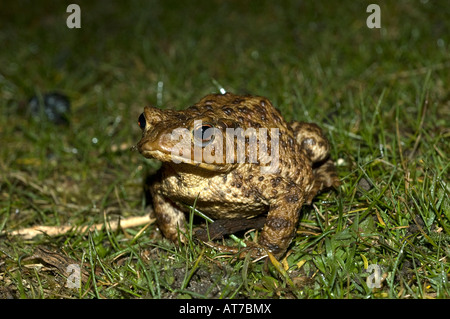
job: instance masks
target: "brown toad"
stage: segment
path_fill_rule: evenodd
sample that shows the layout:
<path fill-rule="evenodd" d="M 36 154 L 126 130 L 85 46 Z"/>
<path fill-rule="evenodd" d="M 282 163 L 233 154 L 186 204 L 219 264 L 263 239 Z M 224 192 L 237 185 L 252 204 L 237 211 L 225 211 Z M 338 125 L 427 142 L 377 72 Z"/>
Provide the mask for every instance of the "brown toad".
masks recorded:
<path fill-rule="evenodd" d="M 243 96 L 228 93 L 209 95 L 184 111 L 164 110 L 146 106 L 138 120 L 143 132 L 142 138 L 136 146 L 143 156 L 160 160 L 163 164 L 150 188 L 158 224 L 164 235 L 175 242 L 178 237 L 178 230 L 185 231 L 185 204 L 193 205 L 195 200 L 196 208 L 213 219 L 249 218 L 268 212 L 267 218 L 258 240 L 259 245 L 279 257 L 284 254 L 295 234 L 300 210 L 304 203 L 310 203 L 319 190 L 339 184 L 333 163 L 329 159 L 329 144 L 318 125 L 298 122 L 286 123 L 277 109 L 265 97 Z"/>

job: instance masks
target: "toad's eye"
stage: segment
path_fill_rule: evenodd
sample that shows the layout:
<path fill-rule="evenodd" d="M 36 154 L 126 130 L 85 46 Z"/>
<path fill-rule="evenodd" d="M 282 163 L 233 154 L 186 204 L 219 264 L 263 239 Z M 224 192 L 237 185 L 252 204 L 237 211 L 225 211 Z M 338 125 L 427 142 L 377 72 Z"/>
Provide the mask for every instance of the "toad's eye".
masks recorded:
<path fill-rule="evenodd" d="M 194 128 L 193 133 L 192 131 L 194 138 L 194 143 L 199 146 L 204 147 L 205 147 L 211 143 L 212 143 L 215 137 L 214 132 L 215 134 L 215 129 L 213 125 L 208 123 L 204 123 L 204 124 L 198 126 Z"/>
<path fill-rule="evenodd" d="M 141 114 L 138 119 L 138 124 L 139 126 L 143 131 L 146 127 L 146 120 L 144 114 L 145 113 L 141 113 Z"/>

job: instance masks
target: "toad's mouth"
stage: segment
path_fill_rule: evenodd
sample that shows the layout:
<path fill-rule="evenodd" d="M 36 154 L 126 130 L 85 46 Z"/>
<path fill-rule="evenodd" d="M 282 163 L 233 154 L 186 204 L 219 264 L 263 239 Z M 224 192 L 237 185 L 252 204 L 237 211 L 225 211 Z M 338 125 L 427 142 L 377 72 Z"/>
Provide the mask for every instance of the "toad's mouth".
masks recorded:
<path fill-rule="evenodd" d="M 160 161 L 166 163 L 175 164 L 173 165 L 182 164 L 186 164 L 213 171 L 218 171 L 222 172 L 227 171 L 234 165 L 227 163 L 221 163 L 213 162 L 211 163 L 203 161 L 201 156 L 200 161 L 197 156 L 192 156 L 191 152 L 188 152 L 188 154 L 177 154 L 176 150 L 166 149 L 161 150 L 157 148 L 152 147 L 151 143 L 141 143 L 142 141 L 135 146 L 143 156 L 147 158 L 152 158 Z"/>

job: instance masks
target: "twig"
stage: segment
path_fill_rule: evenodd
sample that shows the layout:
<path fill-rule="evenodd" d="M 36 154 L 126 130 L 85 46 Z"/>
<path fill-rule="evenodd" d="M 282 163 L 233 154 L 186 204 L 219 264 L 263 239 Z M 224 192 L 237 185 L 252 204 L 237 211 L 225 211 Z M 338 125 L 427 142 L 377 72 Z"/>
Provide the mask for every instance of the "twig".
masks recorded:
<path fill-rule="evenodd" d="M 20 236 L 26 239 L 32 239 L 39 235 L 46 234 L 47 236 L 54 237 L 66 234 L 73 229 L 76 229 L 78 233 L 83 233 L 87 231 L 101 230 L 105 225 L 105 223 L 101 223 L 88 226 L 83 226 L 77 229 L 77 228 L 77 226 L 70 225 L 56 226 L 42 226 L 40 225 L 22 229 L 17 230 L 10 232 L 2 232 L 0 235 Z M 115 221 L 107 222 L 108 225 L 112 231 L 116 230 L 120 227 L 124 229 L 129 228 L 140 226 L 147 224 L 151 224 L 155 222 L 155 219 L 151 218 L 148 214 L 144 216 L 125 218 L 127 219 L 120 219 Z"/>

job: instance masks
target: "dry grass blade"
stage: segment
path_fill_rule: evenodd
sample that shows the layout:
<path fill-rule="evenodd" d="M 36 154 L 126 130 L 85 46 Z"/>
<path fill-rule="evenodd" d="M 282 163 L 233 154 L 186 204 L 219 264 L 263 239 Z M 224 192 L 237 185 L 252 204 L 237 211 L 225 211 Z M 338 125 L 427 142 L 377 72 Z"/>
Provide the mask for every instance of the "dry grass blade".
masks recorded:
<path fill-rule="evenodd" d="M 100 230 L 106 225 L 103 223 L 93 225 L 89 226 L 83 226 L 78 228 L 75 226 L 70 225 L 56 226 L 44 226 L 40 225 L 22 229 L 9 232 L 4 232 L 0 235 L 20 236 L 25 239 L 32 239 L 37 236 L 44 234 L 51 237 L 61 236 L 76 228 L 78 233 L 84 233 L 88 231 Z M 120 219 L 115 221 L 109 222 L 108 223 L 109 228 L 113 231 L 118 229 L 119 227 L 124 229 L 131 228 L 154 223 L 156 219 L 150 218 L 149 214 L 144 216 L 132 217 L 124 219 Z"/>

